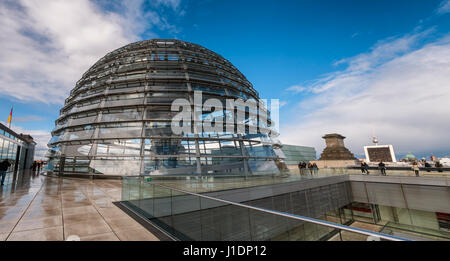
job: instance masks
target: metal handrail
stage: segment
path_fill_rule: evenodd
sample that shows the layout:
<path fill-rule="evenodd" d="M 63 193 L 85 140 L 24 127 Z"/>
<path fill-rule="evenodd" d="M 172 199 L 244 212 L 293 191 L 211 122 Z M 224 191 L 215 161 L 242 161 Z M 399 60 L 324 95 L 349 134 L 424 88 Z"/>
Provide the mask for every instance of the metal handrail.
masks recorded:
<path fill-rule="evenodd" d="M 282 216 L 298 220 L 321 225 L 338 229 L 350 232 L 372 236 L 381 238 L 392 241 L 412 241 L 412 240 L 395 236 L 388 235 L 376 232 L 358 228 L 355 228 L 331 222 L 316 219 L 303 216 L 296 215 L 288 213 L 261 208 L 243 204 L 230 201 L 222 199 L 210 197 L 205 195 L 199 194 L 178 189 L 159 184 L 154 183 L 150 183 L 150 184 L 169 189 L 177 191 L 183 193 L 207 199 L 241 207 L 247 208 L 275 215 Z"/>

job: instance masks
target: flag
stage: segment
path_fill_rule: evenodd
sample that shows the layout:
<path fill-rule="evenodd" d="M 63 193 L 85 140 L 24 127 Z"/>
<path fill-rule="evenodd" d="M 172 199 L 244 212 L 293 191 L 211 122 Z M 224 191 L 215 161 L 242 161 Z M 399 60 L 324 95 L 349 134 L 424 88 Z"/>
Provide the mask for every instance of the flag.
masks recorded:
<path fill-rule="evenodd" d="M 13 108 L 12 106 L 8 120 L 9 128 L 11 124 L 11 123 Z"/>

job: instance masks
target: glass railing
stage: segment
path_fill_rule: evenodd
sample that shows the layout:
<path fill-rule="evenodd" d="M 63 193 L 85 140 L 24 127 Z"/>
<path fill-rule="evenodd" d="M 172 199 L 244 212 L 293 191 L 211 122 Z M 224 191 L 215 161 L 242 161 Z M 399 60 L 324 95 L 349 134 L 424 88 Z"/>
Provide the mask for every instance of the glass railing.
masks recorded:
<path fill-rule="evenodd" d="M 174 188 L 196 193 L 200 193 L 252 187 L 300 181 L 305 181 L 313 179 L 334 177 L 338 176 L 355 175 L 361 175 L 360 169 L 337 168 L 324 168 L 312 173 L 307 168 L 301 171 L 297 169 L 293 169 L 274 175 L 227 175 L 206 175 L 162 176 L 145 176 L 151 179 L 153 183 L 165 185 Z M 408 176 L 415 177 L 415 175 L 406 170 L 401 171 L 387 171 L 387 177 L 397 176 L 402 177 Z M 420 177 L 433 178 L 437 178 L 450 177 L 450 173 L 448 174 L 444 173 L 438 176 L 420 172 Z M 382 176 L 378 173 L 372 171 L 368 176 Z"/>
<path fill-rule="evenodd" d="M 212 241 L 260 241 L 275 240 L 280 241 L 307 241 L 328 240 L 332 241 L 373 240 L 408 241 L 403 238 L 348 226 L 328 221 L 271 210 L 211 197 L 170 187 L 165 185 L 154 183 L 144 177 L 128 177 L 123 179 L 122 204 L 130 210 L 147 220 L 162 231 L 175 240 Z"/>
<path fill-rule="evenodd" d="M 129 180 L 133 178 L 150 179 L 155 183 L 165 185 L 170 187 L 188 191 L 191 192 L 200 193 L 227 190 L 232 189 L 244 188 L 276 184 L 321 178 L 340 176 L 349 175 L 344 172 L 340 173 L 323 173 L 319 172 L 311 175 L 309 172 L 301 174 L 297 170 L 274 175 L 232 175 L 228 176 L 222 175 L 210 175 L 168 176 L 130 176 L 126 178 Z M 124 184 L 129 181 L 124 180 Z"/>
<path fill-rule="evenodd" d="M 426 167 L 420 167 L 419 176 L 422 177 L 450 177 L 450 167 L 435 168 L 437 167 L 424 168 Z M 415 172 L 412 169 L 412 165 L 406 165 L 408 164 L 397 167 L 387 166 L 386 171 L 385 169 L 386 176 L 415 176 Z M 320 169 L 324 172 L 331 173 L 329 174 L 336 173 L 342 173 L 344 172 L 348 174 L 363 174 L 359 166 L 350 166 L 346 168 L 328 168 Z M 382 175 L 380 168 L 371 166 L 368 170 L 369 170 L 369 175 Z"/>

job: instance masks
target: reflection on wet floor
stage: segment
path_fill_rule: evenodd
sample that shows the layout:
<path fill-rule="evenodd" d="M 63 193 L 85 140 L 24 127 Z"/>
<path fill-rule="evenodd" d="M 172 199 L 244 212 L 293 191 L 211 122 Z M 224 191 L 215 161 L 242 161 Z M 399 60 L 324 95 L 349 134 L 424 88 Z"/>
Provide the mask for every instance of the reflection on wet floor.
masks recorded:
<path fill-rule="evenodd" d="M 76 235 L 82 240 L 92 241 L 96 240 L 107 241 L 157 241 L 156 237 L 112 203 L 121 199 L 121 180 L 99 180 L 56 178 L 48 177 L 27 171 L 16 175 L 9 173 L 4 186 L 0 188 L 0 241 L 24 240 L 53 241 L 65 240 L 71 235 Z"/>

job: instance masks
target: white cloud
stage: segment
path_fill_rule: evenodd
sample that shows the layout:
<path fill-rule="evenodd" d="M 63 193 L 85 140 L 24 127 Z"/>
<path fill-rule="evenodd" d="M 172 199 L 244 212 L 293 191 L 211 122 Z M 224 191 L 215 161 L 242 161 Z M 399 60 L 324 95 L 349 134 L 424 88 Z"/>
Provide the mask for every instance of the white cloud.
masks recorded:
<path fill-rule="evenodd" d="M 162 5 L 167 7 L 171 7 L 173 10 L 177 10 L 179 8 L 181 1 L 182 0 L 157 0 L 154 2 L 158 5 Z"/>
<path fill-rule="evenodd" d="M 307 90 L 308 89 L 303 86 L 295 85 L 293 85 L 286 89 L 287 91 L 291 91 L 295 93 L 298 93 L 303 92 Z"/>
<path fill-rule="evenodd" d="M 314 146 L 319 156 L 325 146 L 321 136 L 324 134 L 337 132 L 347 137 L 346 144 L 354 153 L 362 154 L 364 145 L 370 144 L 372 131 L 377 135 L 381 143 L 394 145 L 396 152 L 405 153 L 409 151 L 418 153 L 427 152 L 449 151 L 450 137 L 449 133 L 450 127 L 450 107 L 448 103 L 450 99 L 450 36 L 420 47 L 417 45 L 432 31 L 428 31 L 378 43 L 371 51 L 345 60 L 347 66 L 346 70 L 333 72 L 319 79 L 306 88 L 312 88 L 316 95 L 312 98 L 299 104 L 299 110 L 315 108 L 311 111 L 303 111 L 304 116 L 298 119 L 296 124 L 281 125 L 281 141 L 290 144 L 300 144 Z"/>
<path fill-rule="evenodd" d="M 450 0 L 446 0 L 442 1 L 437 11 L 440 14 L 450 13 Z"/>
<path fill-rule="evenodd" d="M 347 65 L 346 70 L 332 72 L 319 79 L 314 80 L 305 86 L 301 85 L 294 85 L 285 90 L 297 93 L 308 91 L 318 94 L 331 90 L 335 88 L 339 88 L 339 92 L 346 91 L 351 95 L 353 92 L 362 90 L 361 86 L 368 84 L 367 81 L 371 81 L 370 77 L 375 77 L 375 74 L 370 74 L 380 66 L 385 64 L 391 60 L 408 52 L 414 48 L 418 41 L 433 33 L 434 28 L 414 34 L 408 35 L 401 38 L 393 38 L 377 42 L 368 53 L 363 53 L 353 57 L 339 60 L 333 63 L 334 66 L 343 65 Z M 320 96 L 324 104 L 328 103 L 324 96 Z M 310 100 L 304 102 L 310 104 Z"/>
<path fill-rule="evenodd" d="M 280 108 L 283 107 L 289 103 L 286 101 L 280 101 L 279 104 Z"/>
<path fill-rule="evenodd" d="M 61 104 L 82 74 L 99 59 L 107 53 L 122 46 L 141 39 L 139 35 L 145 33 L 145 37 L 157 37 L 153 29 L 157 28 L 175 33 L 179 30 L 153 9 L 144 11 L 143 6 L 148 1 L 142 0 L 130 0 L 122 2 L 80 0 L 72 1 L 46 0 L 5 0 L 0 2 L 0 92 L 2 97 L 12 97 L 25 102 L 37 102 Z M 49 132 L 44 130 L 25 130 L 13 124 L 13 130 L 31 135 L 37 143 L 36 158 L 42 157 L 47 150 L 46 144 L 50 140 L 51 136 Z M 156 7 L 163 6 L 178 10 L 181 0 L 158 0 Z M 13 123 L 39 119 L 27 117 L 23 119 L 15 118 Z"/>
<path fill-rule="evenodd" d="M 105 54 L 128 43 L 139 40 L 139 34 L 156 26 L 162 29 L 176 31 L 177 28 L 169 24 L 166 19 L 153 11 L 142 12 L 143 0 L 131 0 L 121 3 L 114 4 L 116 11 L 104 11 L 98 4 L 88 0 L 67 1 L 49 0 L 23 0 L 15 1 L 7 0 L 0 2 L 0 64 L 0 91 L 2 95 L 12 97 L 24 101 L 35 101 L 47 103 L 62 103 L 75 83 L 88 68 Z M 179 1 L 158 1 L 159 3 L 175 7 L 179 6 Z M 146 35 L 155 37 L 151 32 Z"/>

